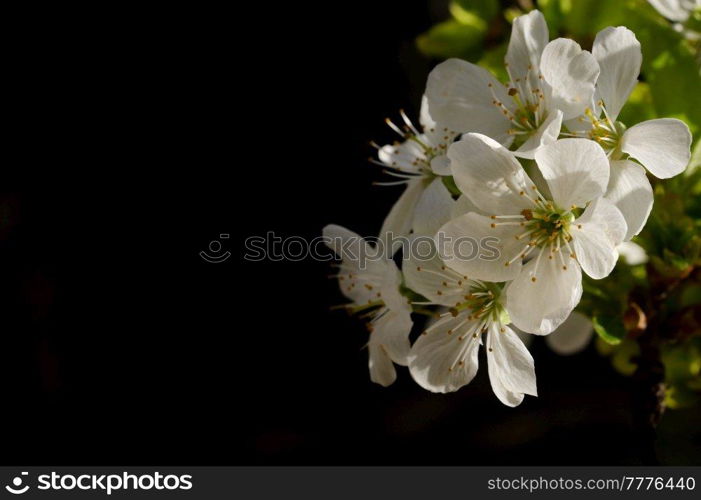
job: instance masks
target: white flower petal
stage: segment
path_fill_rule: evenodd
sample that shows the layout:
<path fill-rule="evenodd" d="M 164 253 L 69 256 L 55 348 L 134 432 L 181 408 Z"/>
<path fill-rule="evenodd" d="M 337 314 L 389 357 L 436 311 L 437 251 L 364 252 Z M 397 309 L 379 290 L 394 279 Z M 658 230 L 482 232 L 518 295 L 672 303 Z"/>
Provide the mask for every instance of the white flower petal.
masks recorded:
<path fill-rule="evenodd" d="M 478 368 L 478 349 L 480 342 L 480 335 L 474 336 L 471 332 L 477 325 L 477 320 L 466 320 L 467 314 L 462 314 L 455 317 L 449 316 L 439 321 L 418 338 L 411 349 L 409 367 L 411 375 L 420 386 L 432 392 L 442 393 L 453 392 L 466 385 L 474 378 Z"/>
<path fill-rule="evenodd" d="M 459 302 L 464 302 L 464 295 L 468 293 L 468 280 L 462 275 L 454 271 L 444 263 L 435 251 L 435 246 L 431 245 L 433 252 L 432 257 L 426 258 L 424 250 L 413 252 L 410 258 L 403 263 L 403 272 L 406 286 L 433 302 L 454 308 Z"/>
<path fill-rule="evenodd" d="M 346 257 L 344 250 L 347 248 L 356 248 L 360 251 L 354 252 L 354 255 L 363 254 L 368 255 L 372 249 L 365 240 L 356 233 L 344 227 L 334 224 L 329 224 L 323 228 L 322 232 L 323 236 L 326 240 L 327 245 L 339 256 L 343 258 Z"/>
<path fill-rule="evenodd" d="M 420 110 L 419 121 L 420 125 L 424 130 L 429 129 L 435 128 L 437 124 L 430 114 L 428 104 L 428 99 L 425 93 L 422 97 Z"/>
<path fill-rule="evenodd" d="M 516 334 L 522 343 L 528 348 L 530 347 L 535 337 L 533 334 L 528 333 L 524 332 L 517 327 L 511 323 L 510 327 Z"/>
<path fill-rule="evenodd" d="M 620 146 L 622 150 L 638 161 L 657 177 L 663 179 L 672 177 L 682 172 L 686 167 L 690 159 L 691 134 L 687 126 L 680 120 L 668 118 L 662 118 L 642 122 L 626 130 L 621 140 Z"/>
<path fill-rule="evenodd" d="M 415 233 L 422 235 L 433 236 L 441 226 L 450 220 L 453 208 L 454 202 L 450 193 L 443 183 L 442 179 L 439 177 L 433 180 L 421 195 L 414 209 L 413 229 Z"/>
<path fill-rule="evenodd" d="M 379 345 L 392 361 L 401 365 L 407 365 L 411 346 L 409 339 L 409 335 L 413 324 L 410 314 L 410 308 L 400 311 L 393 311 L 389 310 L 380 312 L 378 318 L 372 322 L 372 329 L 368 345 Z"/>
<path fill-rule="evenodd" d="M 549 36 L 546 22 L 542 13 L 534 10 L 527 14 L 517 17 L 514 21 L 505 59 L 510 76 L 514 79 L 524 80 L 529 75 L 532 84 L 537 85 L 538 81 L 537 69 L 540 65 L 541 55 L 548 41 Z"/>
<path fill-rule="evenodd" d="M 593 326 L 590 319 L 577 311 L 574 311 L 563 324 L 545 338 L 546 344 L 556 353 L 562 355 L 572 355 L 584 350 L 591 340 L 593 336 Z"/>
<path fill-rule="evenodd" d="M 691 1 L 669 0 L 648 0 L 651 5 L 663 16 L 671 21 L 680 22 L 685 22 L 689 17 L 693 6 Z"/>
<path fill-rule="evenodd" d="M 412 227 L 415 212 L 415 208 L 427 184 L 426 178 L 416 178 L 408 182 L 406 188 L 386 217 L 380 231 L 380 236 L 384 238 L 390 231 L 395 237 L 408 235 Z"/>
<path fill-rule="evenodd" d="M 379 259 L 368 261 L 367 269 L 354 273 L 353 277 L 339 283 L 343 292 L 357 304 L 362 305 L 381 299 L 390 310 L 398 311 L 410 309 L 407 298 L 401 295 L 399 288 L 402 281 L 401 274 L 395 263 L 391 260 Z M 352 289 L 347 288 L 352 285 Z"/>
<path fill-rule="evenodd" d="M 426 94 L 428 99 L 430 114 L 436 122 L 458 133 L 471 132 L 478 132 L 489 136 L 503 144 L 509 143 L 513 139 L 507 132 L 511 126 L 510 122 L 502 113 L 499 107 L 493 104 L 495 97 L 506 104 L 511 100 L 506 93 L 505 87 L 485 69 L 459 59 L 450 59 L 435 67 L 428 76 Z"/>
<path fill-rule="evenodd" d="M 591 277 L 595 279 L 600 279 L 608 276 L 615 266 L 618 255 L 615 247 L 622 242 L 627 232 L 627 226 L 623 216 L 613 203 L 604 198 L 599 198 L 588 206 L 584 213 L 571 224 L 572 245 L 578 261 L 584 271 Z"/>
<path fill-rule="evenodd" d="M 541 335 L 549 334 L 563 322 L 578 303 L 582 294 L 581 273 L 580 266 L 570 258 L 564 270 L 559 258 L 548 259 L 547 255 L 543 255 L 539 263 L 536 258 L 528 262 L 523 268 L 521 273 L 506 287 L 506 308 L 514 325 L 526 332 Z M 536 281 L 531 281 L 537 264 Z"/>
<path fill-rule="evenodd" d="M 452 219 L 470 212 L 473 212 L 485 215 L 468 197 L 464 195 L 460 195 L 454 204 L 451 213 L 451 219 Z"/>
<path fill-rule="evenodd" d="M 393 383 L 396 379 L 396 371 L 393 363 L 381 345 L 377 344 L 368 344 L 369 356 L 369 368 L 371 381 L 385 387 L 387 387 Z"/>
<path fill-rule="evenodd" d="M 533 182 L 540 194 L 547 200 L 553 200 L 553 196 L 547 183 L 547 182 L 543 176 L 541 169 L 537 168 L 537 165 L 533 164 L 529 171 L 527 172 L 530 178 Z"/>
<path fill-rule="evenodd" d="M 394 261 L 390 260 L 378 262 L 384 266 L 384 272 L 382 276 L 382 282 L 379 289 L 380 296 L 377 295 L 377 289 L 372 289 L 375 295 L 371 298 L 374 301 L 381 298 L 387 308 L 394 312 L 403 313 L 411 313 L 411 308 L 408 298 L 401 294 L 400 289 L 402 281 L 402 275 Z"/>
<path fill-rule="evenodd" d="M 644 248 L 637 244 L 630 241 L 625 241 L 616 247 L 619 257 L 622 257 L 627 264 L 631 266 L 647 263 L 649 258 Z"/>
<path fill-rule="evenodd" d="M 603 101 L 609 116 L 614 122 L 637 82 L 642 60 L 641 46 L 633 32 L 626 28 L 622 27 L 608 27 L 597 34 L 593 45 L 592 53 L 599 65 L 601 71 L 596 84 L 599 96 Z"/>
<path fill-rule="evenodd" d="M 496 215 L 511 215 L 518 214 L 525 208 L 533 208 L 527 197 L 519 194 L 522 191 L 527 192 L 532 183 L 516 158 L 505 148 L 495 141 L 483 135 L 470 133 L 465 135 L 448 149 L 448 156 L 451 161 L 451 168 L 455 182 L 462 192 L 466 196 L 483 211 Z"/>
<path fill-rule="evenodd" d="M 456 137 L 460 133 L 451 130 L 443 124 L 435 121 L 430 114 L 428 106 L 428 99 L 426 95 L 422 95 L 420 115 L 420 123 L 423 130 L 423 134 L 419 138 L 422 142 L 432 148 L 437 152 L 441 151 L 444 153 L 448 146 Z M 449 162 L 445 154 L 440 154 L 432 159 L 430 163 L 431 169 L 436 175 L 450 175 Z"/>
<path fill-rule="evenodd" d="M 536 378 L 533 358 L 519 338 L 509 327 L 491 323 L 487 336 L 487 350 L 488 368 L 491 385 L 495 394 L 505 405 L 513 407 L 520 404 L 525 394 L 537 396 Z"/>
<path fill-rule="evenodd" d="M 592 54 L 582 50 L 577 43 L 569 39 L 560 38 L 550 42 L 543 51 L 540 66 L 541 71 L 545 80 L 552 88 L 548 109 L 560 109 L 563 113 L 563 119 L 567 120 L 582 114 L 584 110 L 590 103 L 594 94 L 596 80 L 599 74 L 599 66 Z"/>
<path fill-rule="evenodd" d="M 651 185 L 645 173 L 645 169 L 636 163 L 629 160 L 610 161 L 611 173 L 608 187 L 605 197 L 615 204 L 625 219 L 627 226 L 627 232 L 623 241 L 629 240 L 641 231 L 647 220 L 653 205 L 653 193 Z"/>
<path fill-rule="evenodd" d="M 382 146 L 378 151 L 378 157 L 382 163 L 390 167 L 395 168 L 407 173 L 420 173 L 420 168 L 416 163 L 417 159 L 425 160 L 426 156 L 424 151 L 420 145 L 416 142 L 411 140 L 406 141 L 398 144 L 390 144 Z"/>
<path fill-rule="evenodd" d="M 596 142 L 586 139 L 562 139 L 551 145 L 545 146 L 538 150 L 535 155 L 536 162 L 548 184 L 554 200 L 562 209 L 569 209 L 572 205 L 583 207 L 588 202 L 600 196 L 605 192 L 609 179 L 609 162 L 603 149 Z"/>
<path fill-rule="evenodd" d="M 430 163 L 431 170 L 434 174 L 442 176 L 447 176 L 452 175 L 450 167 L 450 162 L 447 155 L 443 154 L 433 158 Z"/>
<path fill-rule="evenodd" d="M 473 279 L 497 282 L 512 280 L 519 272 L 522 264 L 520 258 L 513 259 L 527 247 L 527 239 L 516 239 L 516 235 L 524 232 L 524 227 L 509 225 L 491 227 L 499 221 L 474 213 L 469 213 L 452 220 L 440 228 L 434 239 L 440 255 L 447 265 L 459 273 Z M 511 260 L 515 261 L 507 265 Z"/>
<path fill-rule="evenodd" d="M 373 271 L 377 270 L 380 274 L 384 271 L 382 264 L 378 265 L 377 250 L 364 239 L 356 233 L 338 225 L 330 224 L 323 228 L 322 234 L 328 247 L 332 249 L 342 260 L 344 267 L 357 271 Z"/>
<path fill-rule="evenodd" d="M 513 153 L 516 156 L 527 159 L 533 159 L 536 151 L 543 146 L 555 143 L 560 133 L 562 122 L 562 111 L 556 110 L 550 113 L 546 119 L 534 133 L 530 136 L 526 142 Z"/>
<path fill-rule="evenodd" d="M 568 120 L 563 120 L 563 127 L 573 133 L 580 133 L 580 135 L 586 135 L 584 134 L 592 130 L 592 122 L 584 117 L 583 116 L 579 116 Z M 596 107 L 593 99 L 589 106 L 596 112 Z"/>
<path fill-rule="evenodd" d="M 383 295 L 383 299 L 388 306 L 397 309 L 406 307 L 406 299 L 399 294 L 399 288 L 401 281 L 401 274 L 393 261 L 389 260 L 365 240 L 355 233 L 338 225 L 327 225 L 323 230 L 323 235 L 325 242 L 342 260 L 339 272 L 339 284 L 341 292 L 347 297 L 357 304 L 365 304 L 377 300 L 378 290 Z"/>

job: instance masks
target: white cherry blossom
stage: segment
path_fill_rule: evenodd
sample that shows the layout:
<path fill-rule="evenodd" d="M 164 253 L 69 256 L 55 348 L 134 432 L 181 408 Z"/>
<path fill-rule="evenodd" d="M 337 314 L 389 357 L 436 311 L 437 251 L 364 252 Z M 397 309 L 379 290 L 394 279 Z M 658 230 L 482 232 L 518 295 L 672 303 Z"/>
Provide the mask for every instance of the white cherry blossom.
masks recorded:
<path fill-rule="evenodd" d="M 653 205 L 653 191 L 644 169 L 660 179 L 670 178 L 680 173 L 686 168 L 690 158 L 691 135 L 687 125 L 678 119 L 664 118 L 645 121 L 628 128 L 616 119 L 637 82 L 642 60 L 640 44 L 633 33 L 625 27 L 609 27 L 599 32 L 595 39 L 592 52 L 601 69 L 597 83 L 595 101 L 585 111 L 584 115 L 566 123 L 564 136 L 589 138 L 599 143 L 605 150 L 610 160 L 611 173 L 606 195 L 622 212 L 628 225 L 625 241 L 642 231 Z"/>
<path fill-rule="evenodd" d="M 430 260 L 410 259 L 404 266 L 405 283 L 413 290 L 424 296 L 434 305 L 444 306 L 450 309 L 422 333 L 412 347 L 409 359 L 410 372 L 415 381 L 425 389 L 438 393 L 453 392 L 468 384 L 474 377 L 478 369 L 478 347 L 485 342 L 488 370 L 493 391 L 504 404 L 512 407 L 521 404 L 525 394 L 537 396 L 536 380 L 533 359 L 521 340 L 507 324 L 509 320 L 501 300 L 502 288 L 498 285 L 470 279 L 447 267 L 437 254 Z"/>
<path fill-rule="evenodd" d="M 485 215 L 473 212 L 457 217 L 441 227 L 436 242 L 446 264 L 459 273 L 475 279 L 497 282 L 510 281 L 506 289 L 506 307 L 515 326 L 529 333 L 548 334 L 564 321 L 580 300 L 582 292 L 581 269 L 596 280 L 611 273 L 617 258 L 616 247 L 626 234 L 627 226 L 619 210 L 602 196 L 609 181 L 609 166 L 605 153 L 595 142 L 584 139 L 563 139 L 537 150 L 535 160 L 552 196 L 549 200 L 538 189 L 512 153 L 493 140 L 480 134 L 467 134 L 450 147 L 448 154 L 455 181 L 461 190 Z M 498 259 L 475 258 L 466 259 L 445 242 L 454 242 L 466 237 L 479 241 L 487 237 L 497 237 Z"/>
<path fill-rule="evenodd" d="M 417 129 L 403 112 L 400 112 L 403 122 L 401 128 L 387 118 L 387 123 L 404 140 L 390 145 L 379 146 L 373 143 L 378 150 L 378 160 L 370 160 L 384 167 L 387 173 L 399 179 L 393 182 L 376 183 L 382 185 L 391 185 L 406 184 L 406 188 L 385 219 L 380 234 L 384 236 L 390 232 L 395 236 L 404 236 L 409 234 L 414 227 L 417 206 L 422 207 L 421 200 L 425 190 L 432 184 L 442 184 L 441 176 L 450 175 L 446 153 L 448 147 L 456 137 L 457 133 L 445 126 L 434 121 L 429 114 L 426 99 L 423 97 L 420 116 L 421 131 Z"/>
<path fill-rule="evenodd" d="M 370 336 L 367 346 L 369 351 L 369 368 L 371 380 L 383 386 L 390 386 L 396 380 L 396 371 L 393 363 L 406 365 L 410 348 L 409 334 L 412 328 L 411 307 L 406 298 L 401 295 L 399 288 L 402 282 L 401 273 L 394 262 L 385 258 L 372 246 L 355 233 L 336 225 L 327 225 L 322 232 L 327 244 L 342 259 L 339 267 L 338 278 L 341 292 L 353 302 L 345 306 L 350 312 L 361 313 L 365 317 L 370 318 L 368 325 Z"/>
<path fill-rule="evenodd" d="M 432 116 L 448 127 L 463 133 L 472 132 L 484 134 L 513 149 L 518 156 L 532 159 L 537 148 L 555 141 L 559 134 L 562 121 L 574 118 L 582 113 L 594 94 L 594 85 L 599 72 L 598 64 L 592 55 L 572 40 L 560 38 L 548 43 L 548 29 L 543 15 L 538 11 L 518 17 L 514 22 L 505 62 L 510 81 L 505 87 L 485 69 L 465 61 L 450 59 L 438 65 L 429 76 L 426 93 Z"/>

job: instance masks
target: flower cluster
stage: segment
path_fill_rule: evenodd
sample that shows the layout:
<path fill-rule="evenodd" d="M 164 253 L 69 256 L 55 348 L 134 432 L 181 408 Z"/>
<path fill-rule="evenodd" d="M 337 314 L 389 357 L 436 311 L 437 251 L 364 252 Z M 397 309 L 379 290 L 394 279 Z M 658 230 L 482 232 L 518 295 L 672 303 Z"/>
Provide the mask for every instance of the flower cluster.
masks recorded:
<path fill-rule="evenodd" d="M 509 82 L 499 82 L 487 69 L 453 58 L 438 65 L 429 75 L 418 128 L 402 113 L 402 124 L 387 123 L 402 137 L 397 143 L 378 147 L 377 163 L 407 187 L 384 221 L 379 238 L 386 240 L 389 235 L 430 241 L 431 255 L 403 255 L 400 272 L 391 251 L 382 252 L 347 229 L 327 225 L 323 235 L 342 259 L 338 275 L 342 293 L 353 302 L 345 307 L 369 318 L 370 379 L 386 387 L 396 379 L 394 364 L 406 365 L 416 383 L 433 392 L 452 392 L 468 384 L 478 371 L 479 349 L 483 345 L 491 384 L 498 399 L 508 406 L 518 406 L 526 394 L 537 395 L 534 361 L 521 339 L 521 334 L 550 335 L 569 318 L 582 296 L 582 272 L 594 279 L 606 278 L 617 264 L 620 246 L 642 231 L 652 208 L 653 191 L 646 172 L 663 179 L 683 172 L 690 158 L 691 135 L 685 123 L 675 119 L 654 119 L 628 127 L 616 119 L 637 82 L 642 59 L 640 44 L 633 33 L 625 27 L 606 28 L 597 35 L 590 53 L 568 38 L 548 41 L 548 27 L 539 10 L 515 19 L 505 61 Z M 491 241 L 490 254 L 467 258 L 448 243 L 462 240 Z M 428 312 L 435 317 L 411 345 L 412 314 Z"/>

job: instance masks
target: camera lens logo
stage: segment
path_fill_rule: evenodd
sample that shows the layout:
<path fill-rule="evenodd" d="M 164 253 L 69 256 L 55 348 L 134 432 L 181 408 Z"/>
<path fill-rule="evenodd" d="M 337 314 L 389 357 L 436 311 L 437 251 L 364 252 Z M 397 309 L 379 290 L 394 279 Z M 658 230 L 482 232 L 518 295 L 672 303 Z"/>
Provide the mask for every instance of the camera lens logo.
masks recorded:
<path fill-rule="evenodd" d="M 22 487 L 23 479 L 19 476 L 13 477 L 12 484 L 14 486 L 6 485 L 5 487 L 7 491 L 13 494 L 18 495 L 23 494 L 29 490 L 29 484 Z M 28 476 L 28 472 L 21 472 L 21 476 Z"/>
<path fill-rule="evenodd" d="M 222 244 L 220 240 L 229 240 L 230 235 L 225 233 L 219 235 L 219 240 L 214 240 L 209 243 L 208 249 L 210 253 L 206 251 L 201 251 L 200 254 L 201 258 L 207 262 L 214 263 L 220 263 L 225 261 L 231 256 L 231 252 L 227 251 L 222 252 Z"/>

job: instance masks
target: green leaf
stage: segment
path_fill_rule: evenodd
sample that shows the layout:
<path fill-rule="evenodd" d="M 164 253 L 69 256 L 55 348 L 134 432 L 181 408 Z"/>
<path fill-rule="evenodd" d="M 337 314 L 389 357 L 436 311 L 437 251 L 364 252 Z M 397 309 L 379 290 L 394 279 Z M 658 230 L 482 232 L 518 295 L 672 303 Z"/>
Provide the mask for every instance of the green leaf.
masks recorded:
<path fill-rule="evenodd" d="M 701 34 L 701 7 L 697 7 L 689 18 L 684 25 L 686 29 L 694 31 Z"/>
<path fill-rule="evenodd" d="M 682 41 L 656 57 L 645 71 L 645 75 L 648 80 L 656 111 L 661 116 L 678 118 L 686 122 L 694 135 L 701 130 L 701 79 L 692 54 L 686 48 Z M 656 43 L 651 39 L 647 44 Z"/>
<path fill-rule="evenodd" d="M 546 20 L 548 26 L 551 39 L 557 38 L 559 34 L 559 30 L 563 20 L 562 3 L 560 0 L 538 0 L 537 4 L 539 9 L 543 14 Z"/>
<path fill-rule="evenodd" d="M 478 62 L 479 65 L 487 69 L 498 78 L 497 79 L 503 82 L 507 82 L 509 78 L 504 64 L 504 60 L 508 44 L 504 43 L 485 51 L 483 57 Z"/>
<path fill-rule="evenodd" d="M 594 329 L 601 338 L 608 343 L 614 345 L 619 344 L 626 337 L 626 333 L 621 317 L 602 315 L 599 316 L 594 316 L 592 319 Z"/>
<path fill-rule="evenodd" d="M 683 174 L 687 177 L 690 177 L 696 173 L 701 167 L 701 141 L 697 140 L 694 148 L 692 154 L 689 165 Z"/>
<path fill-rule="evenodd" d="M 486 27 L 477 23 L 470 25 L 452 19 L 433 26 L 429 31 L 419 36 L 416 41 L 418 49 L 427 56 L 444 59 L 455 57 L 474 60 L 481 54 L 483 41 Z"/>
<path fill-rule="evenodd" d="M 468 13 L 479 18 L 484 21 L 488 22 L 495 18 L 498 13 L 499 13 L 500 7 L 498 0 L 453 0 L 449 7 L 452 15 L 459 21 L 461 21 L 461 16 L 464 16 L 464 13 Z"/>
<path fill-rule="evenodd" d="M 628 100 L 622 110 L 618 119 L 629 127 L 638 123 L 659 117 L 655 110 L 651 91 L 649 85 L 644 82 L 639 82 L 633 90 Z"/>
<path fill-rule="evenodd" d="M 607 26 L 625 24 L 627 2 L 622 0 L 601 2 L 601 0 L 560 0 L 559 8 L 562 15 L 562 28 L 582 41 L 591 41 L 596 33 Z"/>
<path fill-rule="evenodd" d="M 630 339 L 624 339 L 612 356 L 611 361 L 614 368 L 620 373 L 624 375 L 629 376 L 633 374 L 637 368 L 636 359 L 640 354 L 640 348 L 637 342 Z"/>
<path fill-rule="evenodd" d="M 662 351 L 662 361 L 665 367 L 665 380 L 668 382 L 684 383 L 690 379 L 698 376 L 701 363 L 701 353 L 692 342 L 685 342 L 685 343 L 673 345 L 665 345 Z"/>
<path fill-rule="evenodd" d="M 620 3 L 628 6 L 622 23 L 634 32 L 641 44 L 643 56 L 641 76 L 649 85 L 655 111 L 659 116 L 679 118 L 686 122 L 694 134 L 701 129 L 701 75 L 693 53 L 682 34 L 674 30 L 670 23 L 660 17 L 656 12 L 650 13 L 646 1 L 639 4 L 629 1 Z"/>
<path fill-rule="evenodd" d="M 609 344 L 600 337 L 595 338 L 595 347 L 598 353 L 603 356 L 611 356 L 615 351 L 617 347 L 616 345 Z"/>
<path fill-rule="evenodd" d="M 699 395 L 684 385 L 680 384 L 675 384 L 668 386 L 665 395 L 664 405 L 672 409 L 689 408 L 697 405 L 699 401 Z"/>

